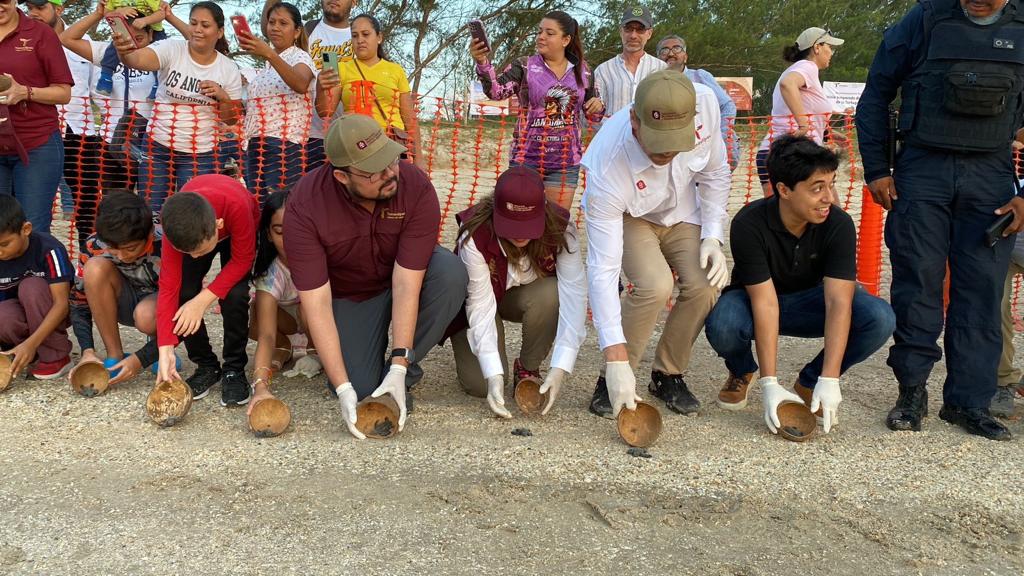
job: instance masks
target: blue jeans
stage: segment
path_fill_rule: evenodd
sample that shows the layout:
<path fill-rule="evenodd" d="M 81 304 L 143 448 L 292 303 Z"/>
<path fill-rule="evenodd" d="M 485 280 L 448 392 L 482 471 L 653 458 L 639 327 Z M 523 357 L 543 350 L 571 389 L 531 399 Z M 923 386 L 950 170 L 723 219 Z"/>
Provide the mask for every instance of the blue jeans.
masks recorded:
<path fill-rule="evenodd" d="M 140 163 L 138 189 L 139 195 L 148 199 L 154 214 L 159 214 L 168 195 L 179 189 L 195 176 L 217 172 L 218 154 L 216 150 L 202 153 L 180 152 L 166 147 L 148 138 L 145 149 L 147 153 Z"/>
<path fill-rule="evenodd" d="M 309 138 L 305 146 L 305 172 L 309 172 L 323 164 L 326 160 L 324 144 L 324 140 L 317 138 Z"/>
<path fill-rule="evenodd" d="M 712 347 L 725 363 L 731 373 L 740 376 L 758 371 L 758 367 L 751 349 L 751 344 L 754 339 L 754 320 L 749 297 L 745 290 L 738 289 L 725 292 L 705 321 L 705 334 Z M 868 358 L 885 344 L 895 328 L 895 316 L 889 304 L 857 287 L 852 304 L 852 317 L 847 345 L 841 365 L 841 373 Z M 779 296 L 779 335 L 803 338 L 823 338 L 826 316 L 824 286 L 819 286 L 803 291 Z M 822 370 L 824 351 L 820 351 L 813 360 L 804 366 L 799 375 L 799 383 L 808 388 L 813 388 Z"/>
<path fill-rule="evenodd" d="M 902 387 L 926 385 L 934 364 L 943 356 L 937 340 L 942 332 L 946 359 L 946 376 L 943 392 L 944 404 L 965 408 L 987 408 L 997 389 L 997 368 L 1002 349 L 1001 304 L 1003 286 L 1014 242 L 1013 237 L 1003 238 L 990 248 L 985 241 L 985 230 L 996 218 L 994 210 L 1013 198 L 1013 164 L 1009 148 L 995 153 L 955 154 L 907 146 L 900 152 L 893 175 L 899 195 L 885 221 L 885 237 L 892 265 L 891 301 L 898 322 L 887 362 Z M 948 262 L 950 279 L 949 306 L 943 313 L 943 286 Z"/>
<path fill-rule="evenodd" d="M 302 157 L 303 153 L 303 145 L 272 137 L 249 139 L 245 169 L 246 186 L 262 200 L 268 194 L 277 190 L 290 189 L 301 177 L 303 173 Z"/>
<path fill-rule="evenodd" d="M 52 215 L 53 204 L 62 178 L 62 169 L 64 162 L 64 148 L 60 132 L 55 130 L 46 143 L 28 151 L 28 164 L 23 164 L 17 154 L 0 156 L 0 194 L 13 195 L 21 205 L 34 230 L 49 233 Z"/>

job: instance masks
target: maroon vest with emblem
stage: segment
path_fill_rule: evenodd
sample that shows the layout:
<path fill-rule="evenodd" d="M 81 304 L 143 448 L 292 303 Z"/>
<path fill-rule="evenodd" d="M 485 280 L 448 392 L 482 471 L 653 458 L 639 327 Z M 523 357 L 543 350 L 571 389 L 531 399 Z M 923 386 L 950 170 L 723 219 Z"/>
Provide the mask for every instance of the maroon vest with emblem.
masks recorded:
<path fill-rule="evenodd" d="M 490 279 L 496 302 L 500 305 L 506 292 L 508 279 L 508 260 L 501 247 L 499 239 L 494 233 L 490 220 L 480 225 L 471 236 L 476 247 L 483 257 L 488 267 Z M 446 331 L 446 336 L 451 336 L 468 327 L 468 318 L 464 306 Z M 542 260 L 541 268 L 546 275 L 556 274 L 557 255 L 553 251 Z M 456 214 L 456 220 L 460 226 L 471 218 L 480 205 L 476 205 Z M 560 220 L 560 228 L 568 227 L 570 215 L 568 211 L 561 207 L 550 203 L 554 208 Z M 457 239 L 455 254 L 459 252 L 460 246 Z"/>

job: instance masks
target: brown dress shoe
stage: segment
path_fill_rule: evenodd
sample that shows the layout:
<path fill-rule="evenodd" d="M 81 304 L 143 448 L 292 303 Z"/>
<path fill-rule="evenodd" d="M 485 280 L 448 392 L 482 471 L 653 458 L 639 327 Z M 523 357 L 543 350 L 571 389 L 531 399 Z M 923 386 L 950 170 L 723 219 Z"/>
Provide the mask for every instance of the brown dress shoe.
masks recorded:
<path fill-rule="evenodd" d="M 794 385 L 794 392 L 802 399 L 806 406 L 810 407 L 812 402 L 813 389 L 804 386 L 797 380 Z M 823 417 L 822 409 L 820 409 L 813 414 L 819 419 Z"/>
<path fill-rule="evenodd" d="M 747 404 L 747 397 L 749 386 L 754 373 L 748 373 L 742 376 L 736 376 L 730 372 L 728 377 L 724 385 L 718 395 L 717 404 L 722 408 L 726 410 L 735 411 L 745 408 Z"/>

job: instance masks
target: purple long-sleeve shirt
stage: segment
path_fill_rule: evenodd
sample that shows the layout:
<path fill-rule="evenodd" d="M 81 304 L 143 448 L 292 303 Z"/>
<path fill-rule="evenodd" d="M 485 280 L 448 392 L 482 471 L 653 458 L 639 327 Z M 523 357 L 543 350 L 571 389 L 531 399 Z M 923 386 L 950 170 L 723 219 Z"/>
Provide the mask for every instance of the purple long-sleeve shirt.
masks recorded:
<path fill-rule="evenodd" d="M 543 172 L 558 171 L 578 165 L 582 154 L 581 131 L 585 102 L 598 94 L 592 84 L 589 71 L 585 63 L 578 64 L 583 67 L 582 83 L 577 81 L 574 66 L 571 62 L 561 79 L 545 64 L 542 56 L 536 54 L 527 58 L 516 60 L 498 75 L 490 62 L 477 65 L 477 74 L 488 97 L 499 101 L 514 95 L 518 95 L 521 109 L 514 134 L 512 149 L 512 163 L 527 163 Z"/>

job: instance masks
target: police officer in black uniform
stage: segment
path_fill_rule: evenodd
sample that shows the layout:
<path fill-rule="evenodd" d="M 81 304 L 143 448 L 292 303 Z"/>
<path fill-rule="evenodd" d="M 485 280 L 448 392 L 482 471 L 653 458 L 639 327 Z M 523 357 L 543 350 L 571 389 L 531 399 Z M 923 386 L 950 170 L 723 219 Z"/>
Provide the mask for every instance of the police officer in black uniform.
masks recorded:
<path fill-rule="evenodd" d="M 919 0 L 919 4 L 884 34 L 857 109 L 856 123 L 867 183 L 874 200 L 889 211 L 884 232 L 892 263 L 891 303 L 898 319 L 888 362 L 899 383 L 899 398 L 885 421 L 891 430 L 919 430 L 927 411 L 926 383 L 934 364 L 943 354 L 936 342 L 943 328 L 943 282 L 948 261 L 950 273 L 950 299 L 945 318 L 946 378 L 939 417 L 977 435 L 996 440 L 1010 440 L 1010 431 L 989 414 L 988 408 L 996 388 L 996 371 L 1001 349 L 999 304 L 1013 240 L 1005 237 L 1024 228 L 1024 198 L 1014 197 L 1011 142 L 1024 117 L 1024 0 Z M 901 147 L 891 167 L 886 147 L 894 142 L 888 127 L 889 106 L 900 93 L 898 130 Z M 986 240 L 986 231 L 1000 215 L 1012 212 L 1012 221 L 992 248 Z"/>
<path fill-rule="evenodd" d="M 1011 142 L 1024 117 L 1024 8 L 1019 0 L 921 0 L 885 35 L 871 67 L 857 110 L 857 129 L 866 182 L 873 198 L 889 211 L 885 231 L 893 272 L 891 299 L 896 318 L 895 344 L 890 349 L 888 362 L 899 383 L 899 397 L 885 422 L 893 430 L 921 430 L 921 421 L 928 413 L 927 381 L 933 365 L 943 357 L 937 342 L 943 325 L 942 290 L 947 261 L 950 275 L 949 304 L 945 319 L 946 378 L 939 417 L 991 440 L 1011 440 L 1010 431 L 987 412 L 994 393 L 1001 338 L 999 331 L 999 279 L 1006 276 L 1013 240 L 1006 238 L 1024 228 L 1024 199 L 1014 197 Z M 890 167 L 886 150 L 892 139 L 887 128 L 888 106 L 900 94 L 898 131 L 902 146 Z M 993 247 L 986 240 L 986 232 L 1001 213 L 1014 216 Z"/>

